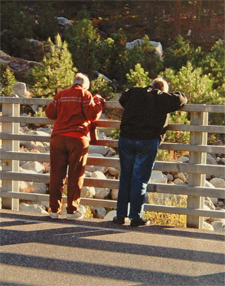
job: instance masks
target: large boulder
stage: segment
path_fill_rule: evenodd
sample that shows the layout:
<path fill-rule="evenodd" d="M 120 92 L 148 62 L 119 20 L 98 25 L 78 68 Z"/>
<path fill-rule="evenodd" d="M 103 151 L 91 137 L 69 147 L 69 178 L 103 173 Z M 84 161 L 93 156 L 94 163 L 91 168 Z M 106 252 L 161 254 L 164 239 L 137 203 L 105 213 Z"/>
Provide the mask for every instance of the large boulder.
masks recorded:
<path fill-rule="evenodd" d="M 13 87 L 13 90 L 15 94 L 16 95 L 23 98 L 28 97 L 29 93 L 27 90 L 26 85 L 25 83 L 21 82 L 16 82 Z"/>
<path fill-rule="evenodd" d="M 81 190 L 81 197 L 88 198 L 93 198 L 95 195 L 95 189 L 94 187 L 84 186 L 83 186 Z"/>
<path fill-rule="evenodd" d="M 32 170 L 38 173 L 43 173 L 45 169 L 43 165 L 44 164 L 39 163 L 41 162 L 33 161 L 29 161 L 21 165 L 21 168 L 28 170 Z"/>
<path fill-rule="evenodd" d="M 30 203 L 32 204 L 22 203 L 19 205 L 19 209 L 20 211 L 29 212 L 41 213 L 48 214 L 48 213 L 45 209 L 45 207 L 38 204 Z"/>
<path fill-rule="evenodd" d="M 224 180 L 220 178 L 214 178 L 210 180 L 210 182 L 214 187 L 219 188 L 224 188 L 225 190 L 225 180 Z"/>
<path fill-rule="evenodd" d="M 225 220 L 221 221 L 216 221 L 212 222 L 212 225 L 215 231 L 221 232 L 225 232 Z"/>
<path fill-rule="evenodd" d="M 149 41 L 150 45 L 154 47 L 156 51 L 156 52 L 161 59 L 163 55 L 163 51 L 162 44 L 159 42 L 153 41 Z M 136 39 L 134 40 L 126 43 L 126 48 L 128 49 L 132 49 L 136 46 L 138 45 L 141 46 L 143 44 L 144 40 L 140 39 Z"/>
<path fill-rule="evenodd" d="M 162 173 L 161 171 L 153 170 L 151 174 L 151 176 L 149 182 L 150 183 L 167 183 L 167 176 Z"/>

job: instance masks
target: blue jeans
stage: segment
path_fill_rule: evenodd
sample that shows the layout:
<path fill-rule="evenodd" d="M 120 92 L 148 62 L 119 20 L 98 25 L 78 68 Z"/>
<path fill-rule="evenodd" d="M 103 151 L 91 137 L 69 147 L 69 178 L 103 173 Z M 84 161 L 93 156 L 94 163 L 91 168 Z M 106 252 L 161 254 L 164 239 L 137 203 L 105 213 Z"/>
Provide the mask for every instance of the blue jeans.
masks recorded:
<path fill-rule="evenodd" d="M 159 139 L 145 140 L 139 140 L 120 137 L 118 145 L 119 147 L 120 167 L 121 167 L 120 179 L 117 206 L 117 217 L 125 217 L 129 216 L 129 218 L 136 219 L 142 216 L 143 205 L 148 182 L 150 178 L 152 169 L 154 165 L 155 160 L 159 144 Z M 128 215 L 128 204 L 130 201 L 130 209 Z"/>

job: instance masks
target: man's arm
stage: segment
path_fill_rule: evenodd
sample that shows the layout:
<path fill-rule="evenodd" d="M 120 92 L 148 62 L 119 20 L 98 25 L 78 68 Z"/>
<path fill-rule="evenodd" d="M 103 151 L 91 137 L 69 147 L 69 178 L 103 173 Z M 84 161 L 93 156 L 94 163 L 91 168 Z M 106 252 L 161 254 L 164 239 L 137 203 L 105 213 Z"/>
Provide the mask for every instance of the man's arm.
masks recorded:
<path fill-rule="evenodd" d="M 46 116 L 50 119 L 52 120 L 56 120 L 57 118 L 57 111 L 58 99 L 60 95 L 58 94 L 60 93 L 56 94 L 56 95 L 51 103 L 48 103 L 50 104 L 46 107 L 45 112 Z"/>
<path fill-rule="evenodd" d="M 85 91 L 84 94 L 82 102 L 83 106 L 83 112 L 87 120 L 94 121 L 100 118 L 100 117 L 102 113 L 103 105 L 105 101 L 106 100 L 99 95 L 97 95 L 93 97 L 91 93 L 89 91 Z"/>
<path fill-rule="evenodd" d="M 187 98 L 184 94 L 180 92 L 166 93 L 162 92 L 159 96 L 159 104 L 161 107 L 160 109 L 164 112 L 169 113 L 178 110 L 188 102 Z"/>

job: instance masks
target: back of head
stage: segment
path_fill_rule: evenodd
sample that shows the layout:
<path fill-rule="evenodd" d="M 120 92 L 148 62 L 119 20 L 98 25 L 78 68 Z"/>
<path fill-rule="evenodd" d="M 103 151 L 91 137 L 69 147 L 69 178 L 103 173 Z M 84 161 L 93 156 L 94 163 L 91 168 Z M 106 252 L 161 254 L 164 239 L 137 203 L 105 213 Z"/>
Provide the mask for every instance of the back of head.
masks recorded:
<path fill-rule="evenodd" d="M 87 89 L 88 90 L 90 86 L 90 82 L 88 76 L 82 73 L 77 73 L 75 76 L 74 80 L 74 84 L 79 85 L 85 89 Z"/>
<path fill-rule="evenodd" d="M 169 87 L 167 81 L 162 78 L 155 78 L 151 84 L 152 87 L 156 89 L 158 89 L 164 92 L 168 92 L 169 91 Z"/>

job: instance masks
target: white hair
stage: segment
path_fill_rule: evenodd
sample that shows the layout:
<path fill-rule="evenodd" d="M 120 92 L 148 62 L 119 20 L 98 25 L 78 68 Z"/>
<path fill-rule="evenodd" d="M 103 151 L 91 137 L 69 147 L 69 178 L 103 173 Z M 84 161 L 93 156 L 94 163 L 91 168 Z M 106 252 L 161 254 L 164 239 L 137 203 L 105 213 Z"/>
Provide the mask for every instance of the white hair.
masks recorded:
<path fill-rule="evenodd" d="M 89 89 L 90 85 L 90 82 L 88 76 L 82 73 L 77 73 L 75 76 L 74 80 L 74 84 L 80 85 L 81 86 L 86 89 Z"/>
<path fill-rule="evenodd" d="M 159 78 L 155 78 L 151 84 L 151 86 L 164 92 L 168 92 L 169 90 L 169 86 L 167 82 L 167 81 L 162 78 L 158 77 Z"/>

